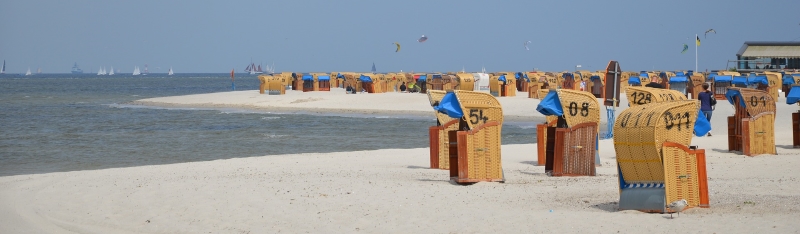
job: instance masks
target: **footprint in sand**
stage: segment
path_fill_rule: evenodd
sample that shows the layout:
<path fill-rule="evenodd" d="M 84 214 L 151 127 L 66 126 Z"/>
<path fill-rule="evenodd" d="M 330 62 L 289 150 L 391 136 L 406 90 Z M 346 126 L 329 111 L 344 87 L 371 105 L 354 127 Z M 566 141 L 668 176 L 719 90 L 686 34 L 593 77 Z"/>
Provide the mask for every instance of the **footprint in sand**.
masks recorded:
<path fill-rule="evenodd" d="M 291 102 L 291 104 L 300 103 L 310 102 L 315 101 L 323 100 L 323 98 L 309 98 L 305 99 L 298 99 L 294 101 Z"/>

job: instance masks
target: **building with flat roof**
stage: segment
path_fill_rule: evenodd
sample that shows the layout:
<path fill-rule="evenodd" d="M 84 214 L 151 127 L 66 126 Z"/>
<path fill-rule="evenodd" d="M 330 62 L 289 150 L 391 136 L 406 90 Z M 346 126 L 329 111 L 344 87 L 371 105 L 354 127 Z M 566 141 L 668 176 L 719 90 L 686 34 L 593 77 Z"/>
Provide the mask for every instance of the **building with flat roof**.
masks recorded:
<path fill-rule="evenodd" d="M 736 71 L 743 72 L 778 71 L 800 69 L 800 41 L 775 42 L 761 41 L 746 41 L 737 53 L 737 60 L 732 60 L 728 61 L 728 65 L 735 62 Z"/>

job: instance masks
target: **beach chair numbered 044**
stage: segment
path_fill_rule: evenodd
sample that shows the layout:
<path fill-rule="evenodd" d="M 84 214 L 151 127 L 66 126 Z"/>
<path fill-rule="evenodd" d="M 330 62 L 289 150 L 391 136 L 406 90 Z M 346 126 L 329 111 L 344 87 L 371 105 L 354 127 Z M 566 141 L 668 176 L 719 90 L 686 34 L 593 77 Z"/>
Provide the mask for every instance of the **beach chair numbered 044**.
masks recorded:
<path fill-rule="evenodd" d="M 796 112 L 793 112 L 792 115 L 793 144 L 793 148 L 800 148 L 800 109 Z M 786 95 L 786 103 L 790 105 L 796 105 L 800 106 L 800 85 L 793 85 Z"/>
<path fill-rule="evenodd" d="M 448 141 L 449 165 L 451 179 L 458 183 L 465 184 L 486 181 L 504 182 L 501 160 L 501 132 L 503 117 L 501 105 L 494 97 L 487 93 L 470 91 L 458 91 L 447 92 L 438 104 L 433 108 L 438 112 L 443 113 L 459 122 L 457 130 L 449 130 L 447 137 Z"/>
<path fill-rule="evenodd" d="M 765 91 L 745 88 L 729 88 L 726 94 L 727 100 L 734 106 L 735 110 L 734 115 L 727 118 L 728 124 L 728 146 L 729 151 L 739 151 L 748 156 L 753 156 L 763 154 L 776 154 L 774 123 L 775 123 L 776 104 L 771 95 Z"/>
<path fill-rule="evenodd" d="M 599 161 L 597 153 L 599 113 L 599 104 L 593 94 L 586 92 L 563 89 L 557 89 L 549 92 L 540 102 L 536 110 L 545 115 L 555 117 L 555 127 L 550 122 L 546 128 L 540 124 L 537 128 L 538 137 L 546 142 L 543 144 L 538 144 L 539 152 L 544 148 L 545 155 L 537 155 L 540 166 L 544 162 L 546 172 L 553 176 L 596 176 L 595 165 Z"/>
<path fill-rule="evenodd" d="M 688 207 L 708 207 L 708 192 L 704 150 L 689 146 L 693 132 L 698 135 L 707 133 L 710 129 L 709 124 L 699 111 L 700 103 L 696 100 L 680 100 L 632 106 L 622 112 L 614 125 L 614 145 L 618 164 L 620 195 L 619 210 L 638 210 L 648 212 L 666 212 L 665 205 L 682 198 L 688 202 Z M 629 92 L 635 87 L 628 87 Z"/>

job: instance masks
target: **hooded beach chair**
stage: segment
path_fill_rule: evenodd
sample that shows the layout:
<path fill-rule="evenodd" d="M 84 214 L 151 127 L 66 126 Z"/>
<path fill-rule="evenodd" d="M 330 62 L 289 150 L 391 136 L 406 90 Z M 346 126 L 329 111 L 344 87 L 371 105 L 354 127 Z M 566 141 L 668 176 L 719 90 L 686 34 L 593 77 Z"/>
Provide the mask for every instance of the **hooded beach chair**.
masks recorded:
<path fill-rule="evenodd" d="M 700 102 L 696 100 L 683 100 L 669 101 L 663 99 L 659 102 L 632 106 L 622 112 L 614 125 L 614 145 L 618 167 L 620 196 L 619 210 L 638 210 L 646 212 L 666 212 L 666 205 L 676 200 L 685 199 L 690 207 L 709 207 L 708 192 L 704 150 L 690 146 L 693 132 L 698 135 L 704 135 L 710 130 L 710 126 L 700 111 Z M 645 90 L 650 88 L 629 87 L 629 92 Z M 661 96 L 653 93 L 653 97 Z"/>
<path fill-rule="evenodd" d="M 754 156 L 762 154 L 776 154 L 775 138 L 775 116 L 776 106 L 775 102 L 772 98 L 766 91 L 746 88 L 729 88 L 725 98 L 735 107 L 735 112 L 733 116 L 727 117 L 728 129 L 728 150 L 733 151 L 739 151 L 748 156 Z"/>
<path fill-rule="evenodd" d="M 499 102 L 491 95 L 483 92 L 465 91 L 456 90 L 445 94 L 441 101 L 433 108 L 438 112 L 443 113 L 451 118 L 459 120 L 457 130 L 452 130 L 448 132 L 450 175 L 452 180 L 460 184 L 486 181 L 501 182 L 505 181 L 502 169 L 501 152 L 501 132 L 503 120 L 502 108 Z"/>
<path fill-rule="evenodd" d="M 556 116 L 555 126 L 546 126 L 546 133 L 537 136 L 545 139 L 546 144 L 537 144 L 540 153 L 544 147 L 545 155 L 538 155 L 539 164 L 545 163 L 545 172 L 552 176 L 596 176 L 595 165 L 597 160 L 598 127 L 600 115 L 598 100 L 591 93 L 566 89 L 556 89 L 549 92 L 537 106 L 536 110 L 546 116 Z M 537 135 L 541 130 L 537 128 Z M 538 128 L 544 128 L 540 124 Z"/>

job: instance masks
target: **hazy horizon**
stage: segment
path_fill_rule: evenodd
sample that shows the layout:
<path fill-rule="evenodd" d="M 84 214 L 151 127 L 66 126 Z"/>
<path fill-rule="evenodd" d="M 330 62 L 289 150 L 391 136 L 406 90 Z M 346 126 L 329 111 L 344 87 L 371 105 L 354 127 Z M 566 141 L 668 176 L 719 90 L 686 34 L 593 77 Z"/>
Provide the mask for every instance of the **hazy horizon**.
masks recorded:
<path fill-rule="evenodd" d="M 133 2 L 85 0 L 71 1 L 34 0 L 0 2 L 0 60 L 6 60 L 7 73 L 23 73 L 29 68 L 34 72 L 40 67 L 44 73 L 69 73 L 75 62 L 87 73 L 95 73 L 102 67 L 108 70 L 112 66 L 121 73 L 131 73 L 136 65 L 143 70 L 146 63 L 151 73 L 166 73 L 171 66 L 176 73 L 226 73 L 233 69 L 241 73 L 250 62 L 265 65 L 275 64 L 277 71 L 369 71 L 374 61 L 378 72 L 415 71 L 480 71 L 483 66 L 488 71 L 522 71 L 534 69 L 549 71 L 575 70 L 576 65 L 582 65 L 581 70 L 601 70 L 611 60 L 618 60 L 623 70 L 691 70 L 695 68 L 695 33 L 702 39 L 698 54 L 699 70 L 724 69 L 745 41 L 796 41 L 800 39 L 800 25 L 794 9 L 800 9 L 800 1 L 780 0 L 754 2 L 750 1 L 673 1 L 647 2 L 618 0 L 545 2 L 517 1 L 488 2 L 482 1 L 423 1 L 417 0 L 394 2 L 372 1 L 274 1 L 190 2 L 146 0 Z M 422 44 L 415 40 L 423 34 L 430 38 Z M 401 51 L 395 52 L 394 41 L 401 44 Z M 715 29 L 716 34 L 703 35 L 707 29 Z M 689 45 L 689 50 L 682 54 L 683 43 Z M 532 41 L 527 51 L 522 44 L 527 41 Z M 753 11 L 754 4 L 764 11 Z"/>

